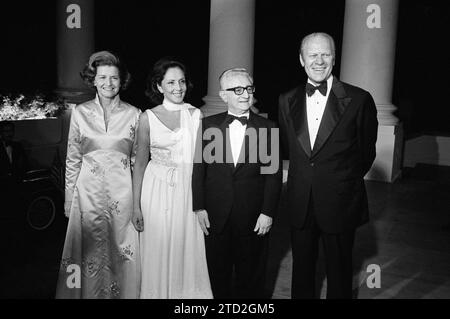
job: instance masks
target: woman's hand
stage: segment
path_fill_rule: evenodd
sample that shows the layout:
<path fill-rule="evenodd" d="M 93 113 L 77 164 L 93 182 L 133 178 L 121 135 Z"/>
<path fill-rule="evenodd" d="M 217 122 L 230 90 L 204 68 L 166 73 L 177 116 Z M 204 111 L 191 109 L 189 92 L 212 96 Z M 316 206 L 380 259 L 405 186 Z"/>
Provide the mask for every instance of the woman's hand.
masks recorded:
<path fill-rule="evenodd" d="M 197 210 L 199 211 L 195 211 L 199 223 L 202 230 L 205 235 L 209 235 L 208 228 L 209 230 L 210 224 L 207 211 L 205 210 Z"/>
<path fill-rule="evenodd" d="M 138 232 L 142 232 L 144 229 L 144 223 L 142 214 L 141 210 L 135 210 L 133 213 L 132 218 L 132 222 L 135 228 Z"/>
<path fill-rule="evenodd" d="M 65 201 L 64 206 L 64 213 L 67 218 L 71 217 L 70 216 L 70 211 L 72 203 L 72 201 Z"/>

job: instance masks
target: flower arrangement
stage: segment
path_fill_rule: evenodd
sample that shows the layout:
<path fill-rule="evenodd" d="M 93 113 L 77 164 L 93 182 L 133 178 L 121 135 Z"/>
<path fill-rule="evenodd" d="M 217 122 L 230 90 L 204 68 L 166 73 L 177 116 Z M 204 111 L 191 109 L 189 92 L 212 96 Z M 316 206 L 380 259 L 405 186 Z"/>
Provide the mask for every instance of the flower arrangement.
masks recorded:
<path fill-rule="evenodd" d="M 23 94 L 20 94 L 14 97 L 7 95 L 0 95 L 0 121 L 13 120 L 45 119 L 46 118 L 55 117 L 68 108 L 67 104 L 64 100 L 58 99 L 47 102 L 43 94 L 38 94 L 30 97 Z"/>

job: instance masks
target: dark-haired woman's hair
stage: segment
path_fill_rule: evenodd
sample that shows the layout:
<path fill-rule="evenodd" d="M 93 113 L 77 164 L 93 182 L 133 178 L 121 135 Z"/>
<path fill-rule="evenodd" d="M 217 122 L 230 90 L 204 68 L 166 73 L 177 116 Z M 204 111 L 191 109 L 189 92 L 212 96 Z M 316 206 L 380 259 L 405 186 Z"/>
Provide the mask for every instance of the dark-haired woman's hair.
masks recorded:
<path fill-rule="evenodd" d="M 188 76 L 186 68 L 184 64 L 170 57 L 164 57 L 156 62 L 153 67 L 152 71 L 147 78 L 147 82 L 145 94 L 155 105 L 161 104 L 164 98 L 163 94 L 159 91 L 157 86 L 160 85 L 167 71 L 172 68 L 179 68 L 184 74 L 186 82 L 187 89 L 185 98 L 189 93 L 192 90 L 193 86 Z"/>
<path fill-rule="evenodd" d="M 94 80 L 97 73 L 97 68 L 100 66 L 114 66 L 118 68 L 119 72 L 121 86 L 120 89 L 125 90 L 129 85 L 131 80 L 131 76 L 126 67 L 120 60 L 118 56 L 108 51 L 99 51 L 91 55 L 88 62 L 85 66 L 82 72 L 80 72 L 80 75 L 83 80 L 90 88 L 94 88 Z"/>

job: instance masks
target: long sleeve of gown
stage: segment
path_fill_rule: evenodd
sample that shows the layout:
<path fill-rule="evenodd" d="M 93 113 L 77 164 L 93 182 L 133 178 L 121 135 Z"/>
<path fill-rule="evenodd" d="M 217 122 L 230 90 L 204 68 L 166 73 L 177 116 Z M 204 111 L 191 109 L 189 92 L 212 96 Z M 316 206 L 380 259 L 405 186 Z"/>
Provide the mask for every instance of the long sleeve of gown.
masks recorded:
<path fill-rule="evenodd" d="M 82 162 L 81 145 L 81 138 L 80 133 L 79 124 L 77 120 L 78 113 L 75 106 L 72 111 L 69 130 L 67 151 L 66 162 L 65 185 L 65 201 L 72 201 L 73 194 L 74 190 L 78 177 L 81 167 Z"/>

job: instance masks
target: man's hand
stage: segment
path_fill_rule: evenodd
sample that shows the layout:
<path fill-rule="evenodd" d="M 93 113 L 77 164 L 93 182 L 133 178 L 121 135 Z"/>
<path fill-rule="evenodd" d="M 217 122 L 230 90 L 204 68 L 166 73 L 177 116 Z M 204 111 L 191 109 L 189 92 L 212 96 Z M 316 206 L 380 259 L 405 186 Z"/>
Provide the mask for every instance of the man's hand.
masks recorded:
<path fill-rule="evenodd" d="M 269 232 L 272 225 L 272 218 L 268 216 L 261 213 L 259 216 L 254 229 L 254 232 L 258 232 L 257 235 L 262 236 L 268 233 Z"/>
<path fill-rule="evenodd" d="M 132 222 L 135 228 L 138 232 L 142 232 L 144 229 L 144 223 L 142 215 L 142 212 L 139 210 L 135 210 L 133 213 L 132 218 Z"/>
<path fill-rule="evenodd" d="M 210 226 L 210 224 L 207 211 L 205 210 L 197 210 L 199 211 L 195 211 L 199 223 L 201 228 L 205 235 L 209 235 L 208 229 Z"/>

